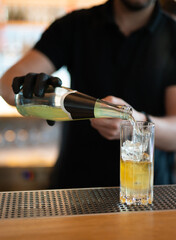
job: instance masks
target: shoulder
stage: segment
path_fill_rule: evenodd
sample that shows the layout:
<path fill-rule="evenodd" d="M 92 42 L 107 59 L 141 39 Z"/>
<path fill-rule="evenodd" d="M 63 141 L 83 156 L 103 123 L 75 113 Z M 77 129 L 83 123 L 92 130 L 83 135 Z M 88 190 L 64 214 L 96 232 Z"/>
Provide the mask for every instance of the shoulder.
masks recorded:
<path fill-rule="evenodd" d="M 63 17 L 55 20 L 51 27 L 54 25 L 56 27 L 65 26 L 63 27 L 67 26 L 71 28 L 74 26 L 84 26 L 91 25 L 91 23 L 97 23 L 102 21 L 104 17 L 104 11 L 105 5 L 103 4 L 101 5 L 96 6 L 86 9 L 81 9 L 73 11 L 74 12 L 69 13 Z"/>
<path fill-rule="evenodd" d="M 172 19 L 174 18 L 172 17 L 167 13 L 163 11 L 162 12 L 162 21 L 164 25 L 165 29 L 169 30 L 167 32 L 173 35 L 174 36 L 176 36 L 176 20 Z"/>
<path fill-rule="evenodd" d="M 106 7 L 106 5 L 104 4 L 100 5 L 94 6 L 93 7 L 86 9 L 81 9 L 74 11 L 67 15 L 69 17 L 77 19 L 88 19 L 96 17 L 99 17 L 103 15 L 104 11 L 104 10 Z"/>
<path fill-rule="evenodd" d="M 159 27 L 157 32 L 156 30 L 156 35 L 158 38 L 159 45 L 164 45 L 165 43 L 165 48 L 169 51 L 172 56 L 174 55 L 175 57 L 176 53 L 176 22 L 170 15 L 163 11 L 161 11 L 161 17 Z"/>

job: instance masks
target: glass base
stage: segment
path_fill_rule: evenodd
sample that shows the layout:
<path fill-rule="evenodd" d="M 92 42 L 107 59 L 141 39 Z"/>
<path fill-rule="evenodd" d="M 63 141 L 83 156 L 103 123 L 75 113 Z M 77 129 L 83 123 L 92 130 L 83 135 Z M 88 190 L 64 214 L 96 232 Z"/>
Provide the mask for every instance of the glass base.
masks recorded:
<path fill-rule="evenodd" d="M 139 195 L 135 196 L 134 194 L 134 196 L 130 195 L 128 196 L 127 194 L 127 196 L 123 194 L 120 194 L 120 201 L 122 204 L 133 205 L 131 204 L 136 205 L 145 205 L 152 204 L 153 200 L 153 198 L 151 194 L 147 195 L 148 196 L 144 195 Z"/>

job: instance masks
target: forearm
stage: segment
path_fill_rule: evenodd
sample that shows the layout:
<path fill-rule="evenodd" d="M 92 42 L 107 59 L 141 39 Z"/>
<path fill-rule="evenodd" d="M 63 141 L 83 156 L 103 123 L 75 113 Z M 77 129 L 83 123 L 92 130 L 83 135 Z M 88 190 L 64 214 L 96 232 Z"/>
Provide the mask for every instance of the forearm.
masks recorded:
<path fill-rule="evenodd" d="M 54 72 L 55 68 L 48 58 L 41 53 L 35 50 L 32 50 L 27 54 L 18 62 L 13 66 L 4 74 L 0 80 L 0 94 L 4 99 L 5 101 L 11 105 L 15 105 L 14 96 L 14 94 L 12 88 L 12 82 L 14 78 L 14 77 L 21 76 L 25 75 L 30 72 L 38 73 L 43 72 L 50 74 Z"/>
<path fill-rule="evenodd" d="M 160 149 L 162 150 L 169 151 L 176 151 L 176 115 L 172 114 L 173 115 L 161 117 L 157 117 L 149 115 L 150 120 L 155 124 L 155 146 Z M 146 117 L 144 113 L 135 111 L 134 109 L 133 115 L 136 121 L 146 121 Z"/>
<path fill-rule="evenodd" d="M 176 151 L 176 116 L 157 117 L 151 116 L 150 117 L 151 120 L 154 124 L 155 122 L 155 146 L 162 150 L 169 151 Z"/>
<path fill-rule="evenodd" d="M 7 103 L 11 105 L 15 105 L 15 101 L 14 94 L 12 88 L 12 81 L 14 77 L 19 76 L 23 76 L 21 75 L 25 74 L 23 70 L 21 68 L 21 70 L 17 67 L 13 66 L 15 67 L 10 68 L 2 77 L 0 81 L 1 81 L 0 88 L 0 94 Z"/>

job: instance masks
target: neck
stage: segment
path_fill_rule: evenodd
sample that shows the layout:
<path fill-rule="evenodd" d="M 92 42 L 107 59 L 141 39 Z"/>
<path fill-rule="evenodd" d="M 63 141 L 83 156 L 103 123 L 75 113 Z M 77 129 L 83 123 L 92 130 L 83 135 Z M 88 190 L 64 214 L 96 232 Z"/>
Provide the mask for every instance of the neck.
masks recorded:
<path fill-rule="evenodd" d="M 140 10 L 136 11 L 129 10 L 123 3 L 121 0 L 114 0 L 114 15 L 116 24 L 117 24 L 122 32 L 125 36 L 128 36 L 133 32 L 139 29 L 147 24 L 151 16 L 155 5 L 153 1 L 149 6 L 148 6 Z"/>

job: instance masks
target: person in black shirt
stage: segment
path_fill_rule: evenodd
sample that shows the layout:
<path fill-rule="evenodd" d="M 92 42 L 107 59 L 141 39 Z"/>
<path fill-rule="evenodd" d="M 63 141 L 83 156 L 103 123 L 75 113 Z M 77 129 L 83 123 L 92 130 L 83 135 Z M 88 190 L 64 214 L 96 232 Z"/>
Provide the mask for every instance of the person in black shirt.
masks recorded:
<path fill-rule="evenodd" d="M 133 115 L 136 120 L 146 121 L 146 112 L 156 127 L 155 150 L 155 184 L 167 184 L 172 183 L 173 153 L 176 149 L 176 44 L 176 23 L 161 10 L 158 1 L 152 0 L 109 0 L 104 4 L 87 9 L 77 10 L 55 21 L 43 34 L 41 38 L 31 50 L 21 60 L 5 73 L 1 80 L 1 94 L 8 103 L 14 104 L 14 95 L 10 87 L 14 77 L 24 75 L 29 72 L 50 74 L 65 65 L 70 73 L 71 77 L 71 88 L 95 97 L 104 99 L 116 104 L 129 103 L 133 108 Z M 119 133 L 120 119 L 93 119 L 89 121 L 74 121 L 64 123 L 63 138 L 60 155 L 51 177 L 51 188 L 66 188 L 119 186 L 119 166 L 120 154 Z M 30 81 L 26 81 L 24 85 L 32 90 Z"/>

